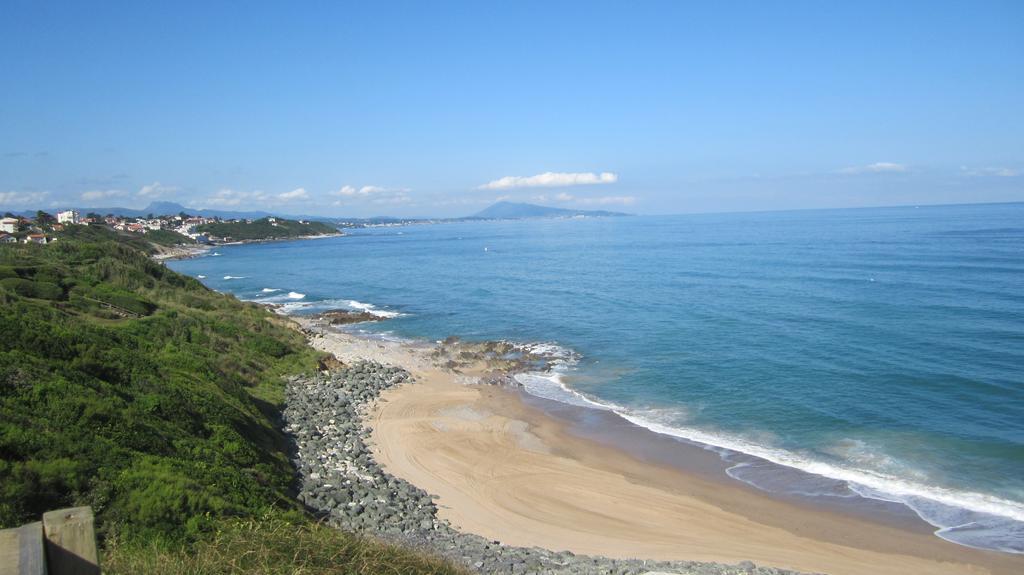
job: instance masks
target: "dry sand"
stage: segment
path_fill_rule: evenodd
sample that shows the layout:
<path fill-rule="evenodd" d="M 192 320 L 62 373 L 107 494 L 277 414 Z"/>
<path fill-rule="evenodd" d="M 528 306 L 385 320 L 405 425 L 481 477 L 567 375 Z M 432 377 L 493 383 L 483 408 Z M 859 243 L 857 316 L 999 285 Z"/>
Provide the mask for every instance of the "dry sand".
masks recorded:
<path fill-rule="evenodd" d="M 457 528 L 509 544 L 624 558 L 676 559 L 736 563 L 747 559 L 762 565 L 837 575 L 868 573 L 908 574 L 913 573 L 1024 573 L 1024 557 L 970 549 L 947 542 L 921 530 L 904 529 L 835 512 L 778 500 L 750 488 L 640 461 L 625 452 L 568 433 L 563 422 L 524 404 L 517 393 L 492 386 L 471 385 L 473 378 L 436 367 L 427 355 L 430 348 L 331 333 L 313 337 L 313 344 L 347 362 L 363 358 L 403 367 L 415 374 L 418 383 L 385 392 L 372 415 L 374 451 L 379 463 L 388 471 L 438 496 L 439 515 Z"/>

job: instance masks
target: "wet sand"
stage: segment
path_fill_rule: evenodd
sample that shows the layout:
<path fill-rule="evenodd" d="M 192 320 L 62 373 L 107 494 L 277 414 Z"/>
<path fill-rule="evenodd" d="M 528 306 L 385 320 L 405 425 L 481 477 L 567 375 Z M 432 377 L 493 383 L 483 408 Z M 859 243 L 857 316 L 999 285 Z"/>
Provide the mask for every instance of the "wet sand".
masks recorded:
<path fill-rule="evenodd" d="M 666 465 L 663 452 L 629 448 L 630 442 L 644 441 L 643 436 L 606 431 L 618 440 L 590 436 L 576 414 L 546 409 L 542 401 L 496 386 L 472 385 L 473 373 L 457 374 L 433 365 L 428 348 L 328 332 L 313 338 L 313 344 L 347 362 L 361 357 L 404 367 L 414 374 L 418 383 L 385 392 L 371 416 L 374 452 L 379 463 L 390 472 L 438 496 L 439 515 L 457 528 L 509 544 L 624 558 L 676 559 L 733 563 L 749 560 L 762 565 L 839 575 L 861 573 L 1024 573 L 1024 557 L 971 549 L 938 539 L 924 522 L 907 516 L 884 522 L 774 497 L 721 476 L 714 455 L 694 447 L 671 455 L 687 460 Z"/>

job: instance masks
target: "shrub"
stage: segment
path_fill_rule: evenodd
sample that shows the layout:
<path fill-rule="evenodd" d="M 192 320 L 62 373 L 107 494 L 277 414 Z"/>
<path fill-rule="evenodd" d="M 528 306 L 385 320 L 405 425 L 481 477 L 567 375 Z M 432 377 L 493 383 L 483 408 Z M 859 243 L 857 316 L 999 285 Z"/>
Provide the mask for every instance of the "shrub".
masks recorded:
<path fill-rule="evenodd" d="M 15 277 L 11 277 L 0 280 L 0 285 L 24 297 L 48 300 L 58 300 L 63 299 L 64 295 L 63 289 L 58 285 L 53 283 L 41 281 L 33 281 Z"/>

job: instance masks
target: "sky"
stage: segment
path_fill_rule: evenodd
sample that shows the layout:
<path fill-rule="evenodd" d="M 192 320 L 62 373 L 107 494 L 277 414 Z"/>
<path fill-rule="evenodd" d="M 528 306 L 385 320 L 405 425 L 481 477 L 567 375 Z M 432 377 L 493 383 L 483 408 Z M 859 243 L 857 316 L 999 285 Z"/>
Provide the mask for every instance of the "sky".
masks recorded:
<path fill-rule="evenodd" d="M 189 207 L 332 216 L 461 216 L 476 212 L 498 199 L 649 214 L 1015 201 L 1024 201 L 1024 2 L 653 2 L 186 2 L 0 0 L 0 210 L 69 207 L 144 207 L 152 201 L 173 201 Z"/>

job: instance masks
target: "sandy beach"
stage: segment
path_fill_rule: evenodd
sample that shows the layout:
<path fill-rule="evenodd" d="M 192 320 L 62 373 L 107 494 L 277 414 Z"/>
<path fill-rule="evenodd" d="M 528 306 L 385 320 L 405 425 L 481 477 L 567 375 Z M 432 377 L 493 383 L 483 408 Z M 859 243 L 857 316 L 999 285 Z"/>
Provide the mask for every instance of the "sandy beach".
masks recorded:
<path fill-rule="evenodd" d="M 630 453 L 573 433 L 566 422 L 529 404 L 517 391 L 496 386 L 474 384 L 479 373 L 467 368 L 458 373 L 437 365 L 430 345 L 412 345 L 328 331 L 311 336 L 312 344 L 346 362 L 368 359 L 405 368 L 414 374 L 417 382 L 384 392 L 370 417 L 375 458 L 386 470 L 438 496 L 439 515 L 458 529 L 510 544 L 621 558 L 676 559 L 733 563 L 748 561 L 761 565 L 838 575 L 862 573 L 984 573 L 1007 574 L 1024 572 L 1024 557 L 967 548 L 941 540 L 927 530 L 928 525 L 897 526 L 774 498 L 724 477 L 720 480 L 635 458 Z"/>

